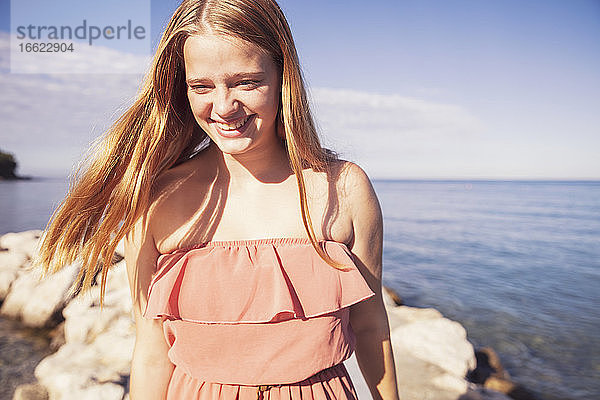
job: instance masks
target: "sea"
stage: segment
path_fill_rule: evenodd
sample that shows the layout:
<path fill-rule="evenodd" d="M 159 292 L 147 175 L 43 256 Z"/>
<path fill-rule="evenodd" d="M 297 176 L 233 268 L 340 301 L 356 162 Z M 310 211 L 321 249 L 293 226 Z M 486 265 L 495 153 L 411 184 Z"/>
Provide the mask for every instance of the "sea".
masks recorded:
<path fill-rule="evenodd" d="M 448 180 L 372 180 L 384 215 L 383 284 L 398 291 L 407 306 L 432 307 L 466 327 L 469 340 L 477 347 L 489 346 L 495 350 L 514 381 L 534 392 L 542 400 L 585 400 L 600 399 L 600 221 L 600 181 Z M 68 186 L 65 179 L 51 178 L 25 181 L 0 182 L 0 233 L 44 228 L 53 210 L 64 196 Z M 0 337 L 9 334 L 0 323 Z"/>

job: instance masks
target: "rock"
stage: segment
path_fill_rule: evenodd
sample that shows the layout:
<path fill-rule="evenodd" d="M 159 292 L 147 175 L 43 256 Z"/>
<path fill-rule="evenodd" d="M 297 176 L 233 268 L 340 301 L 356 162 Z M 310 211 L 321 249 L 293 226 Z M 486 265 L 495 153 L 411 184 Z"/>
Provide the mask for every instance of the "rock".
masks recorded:
<path fill-rule="evenodd" d="M 123 317 L 116 322 L 114 327 L 108 332 L 101 334 L 93 343 L 93 347 L 97 349 L 100 362 L 108 368 L 120 376 L 129 375 L 132 356 L 135 343 L 135 331 L 131 320 Z"/>
<path fill-rule="evenodd" d="M 510 380 L 510 376 L 504 369 L 497 354 L 492 348 L 486 347 L 479 349 L 475 352 L 476 360 L 476 368 L 468 373 L 468 379 L 472 382 L 479 384 L 483 384 L 489 377 L 494 376 L 506 380 Z"/>
<path fill-rule="evenodd" d="M 0 251 L 0 301 L 3 301 L 9 293 L 12 283 L 18 278 L 20 270 L 27 264 L 28 259 L 25 253 L 14 251 Z"/>
<path fill-rule="evenodd" d="M 460 396 L 457 400 L 511 400 L 511 398 L 504 394 L 497 391 L 475 386 L 475 387 L 470 388 L 468 392 Z"/>
<path fill-rule="evenodd" d="M 511 381 L 510 375 L 503 367 L 497 353 L 492 348 L 486 347 L 476 350 L 477 367 L 468 374 L 468 379 L 472 382 L 483 385 L 484 388 L 499 392 L 507 395 L 511 398 L 517 400 L 532 400 L 537 398 L 534 395 L 523 387 Z"/>
<path fill-rule="evenodd" d="M 107 384 L 95 385 L 84 390 L 77 394 L 77 397 L 73 396 L 69 398 L 80 400 L 110 400 L 114 399 L 116 400 L 120 400 L 124 397 L 125 391 L 124 387 L 118 384 L 114 383 L 105 383 Z"/>
<path fill-rule="evenodd" d="M 14 318 L 20 318 L 25 325 L 32 327 L 52 327 L 59 323 L 55 318 L 72 295 L 70 290 L 80 266 L 79 262 L 65 267 L 56 273 L 41 279 L 41 271 L 37 269 L 28 271 L 19 277 L 14 283 L 0 310 L 0 314 L 6 316 Z"/>
<path fill-rule="evenodd" d="M 60 347 L 66 343 L 65 336 L 65 323 L 63 322 L 49 332 L 50 344 L 50 349 L 55 353 Z"/>
<path fill-rule="evenodd" d="M 398 378 L 400 399 L 405 400 L 420 400 L 424 399 L 447 400 L 455 400 L 467 391 L 468 387 L 468 383 L 456 376 L 451 376 L 436 366 L 418 358 L 412 356 L 394 346 L 394 354 L 396 365 L 396 373 Z"/>
<path fill-rule="evenodd" d="M 473 348 L 466 338 L 466 332 L 460 324 L 445 318 L 437 311 L 432 309 L 421 309 L 402 306 L 387 309 L 391 330 L 391 338 L 399 383 L 400 397 L 405 400 L 418 400 L 428 398 L 439 400 L 455 400 L 469 390 L 469 384 L 465 379 L 466 373 L 475 367 L 475 357 Z"/>
<path fill-rule="evenodd" d="M 38 271 L 30 271 L 23 274 L 13 282 L 11 289 L 8 295 L 5 299 L 0 310 L 0 315 L 16 319 L 20 318 L 24 306 L 31 296 L 40 279 L 40 275 Z"/>
<path fill-rule="evenodd" d="M 28 257 L 26 253 L 19 251 L 12 251 L 9 250 L 5 251 L 0 251 L 0 270 L 7 269 L 13 269 L 17 270 L 24 267 L 27 263 Z"/>
<path fill-rule="evenodd" d="M 8 293 L 0 311 L 4 315 L 20 318 L 30 326 L 45 326 L 57 322 L 54 318 L 61 311 L 65 321 L 51 332 L 53 346 L 59 350 L 41 361 L 35 370 L 35 376 L 48 393 L 39 392 L 50 400 L 118 400 L 127 399 L 128 384 L 132 353 L 135 342 L 135 328 L 132 315 L 132 307 L 125 263 L 122 258 L 124 250 L 123 241 L 119 243 L 113 265 L 108 271 L 106 293 L 102 311 L 99 305 L 100 286 L 95 286 L 74 299 L 70 290 L 80 266 L 76 263 L 40 280 L 40 271 L 25 269 L 39 241 L 42 231 L 31 231 L 20 234 L 8 234 L 0 237 L 0 246 L 10 250 L 0 253 L 0 296 L 3 290 Z M 477 358 L 486 357 L 490 371 L 479 369 L 480 376 L 486 375 L 486 388 L 476 386 L 465 379 L 467 372 L 475 369 L 475 356 L 472 345 L 467 341 L 465 329 L 459 324 L 443 317 L 439 310 L 401 306 L 402 300 L 394 291 L 384 287 L 382 293 L 388 316 L 399 384 L 400 397 L 404 400 L 434 399 L 439 400 L 506 400 L 507 396 L 493 389 L 500 389 L 519 394 L 519 386 L 501 380 L 508 377 L 494 352 L 482 349 Z M 23 386 L 14 394 L 21 399 L 39 399 L 28 395 L 41 388 Z M 370 395 L 362 378 L 351 377 L 360 386 L 357 392 Z M 515 397 L 515 399 L 532 399 L 532 397 Z"/>
<path fill-rule="evenodd" d="M 511 382 L 507 380 L 492 376 L 485 380 L 484 387 L 486 388 L 498 391 L 502 393 L 508 393 L 515 388 L 515 385 Z"/>
<path fill-rule="evenodd" d="M 108 271 L 106 293 L 103 309 L 100 311 L 99 300 L 100 288 L 96 286 L 70 301 L 63 311 L 65 344 L 54 354 L 44 359 L 35 370 L 36 377 L 48 390 L 51 399 L 71 400 L 90 399 L 123 399 L 126 389 L 135 339 L 135 329 L 132 313 L 132 308 L 125 264 L 123 260 Z"/>
<path fill-rule="evenodd" d="M 41 361 L 35 370 L 35 375 L 41 384 L 47 388 L 50 400 L 59 399 L 63 400 L 98 399 L 109 399 L 121 400 L 125 392 L 124 388 L 118 384 L 123 378 L 108 364 L 104 360 L 111 361 L 111 358 L 103 358 L 102 352 L 112 349 L 112 344 L 105 348 L 76 343 L 67 343 L 57 352 Z M 124 351 L 121 346 L 116 346 L 120 351 Z M 102 344 L 106 345 L 106 340 Z"/>
<path fill-rule="evenodd" d="M 384 296 L 384 301 L 387 307 L 388 306 L 399 306 L 403 305 L 403 301 L 399 294 L 393 289 L 385 286 L 383 286 L 384 291 L 387 295 L 388 296 Z"/>
<path fill-rule="evenodd" d="M 32 384 L 24 384 L 20 385 L 16 388 L 13 396 L 13 400 L 48 400 L 48 393 L 46 389 L 41 385 L 37 383 Z"/>
<path fill-rule="evenodd" d="M 43 231 L 39 230 L 31 230 L 17 233 L 8 233 L 0 236 L 0 248 L 5 248 L 13 252 L 20 252 L 26 254 L 30 259 L 36 253 L 39 243 L 39 239 L 41 238 Z"/>
<path fill-rule="evenodd" d="M 404 347 L 415 357 L 437 366 L 443 370 L 461 378 L 465 377 L 468 371 L 474 368 L 476 364 L 473 346 L 467 341 L 465 329 L 458 323 L 445 318 L 432 319 L 417 321 L 394 329 L 392 333 L 392 340 Z"/>
<path fill-rule="evenodd" d="M 509 380 L 500 378 L 499 377 L 491 376 L 485 382 L 483 387 L 494 390 L 505 394 L 512 399 L 517 400 L 536 400 L 537 398 L 533 393 L 521 386 Z"/>
<path fill-rule="evenodd" d="M 442 314 L 437 310 L 430 308 L 419 308 L 403 306 L 394 306 L 390 307 L 386 307 L 390 327 L 390 331 L 399 326 L 402 326 L 412 322 L 424 320 L 443 318 Z"/>
<path fill-rule="evenodd" d="M 18 277 L 18 270 L 16 269 L 2 268 L 4 269 L 0 269 L 0 302 L 4 300 L 8 294 L 10 290 L 12 284 Z"/>
<path fill-rule="evenodd" d="M 63 315 L 65 319 L 65 339 L 66 343 L 90 343 L 119 316 L 119 310 L 111 307 L 105 307 L 101 312 L 98 301 L 100 289 L 94 286 L 90 291 L 72 300 L 63 311 Z"/>
<path fill-rule="evenodd" d="M 447 373 L 441 373 L 438 375 L 433 377 L 431 381 L 431 385 L 435 388 L 450 392 L 463 393 L 468 390 L 468 382 L 462 377 Z"/>
<path fill-rule="evenodd" d="M 109 269 L 107 280 L 107 286 L 104 301 L 104 307 L 100 311 L 99 302 L 100 288 L 97 286 L 93 287 L 87 292 L 74 299 L 65 307 L 63 314 L 65 321 L 65 338 L 67 343 L 90 343 L 101 333 L 113 326 L 118 319 L 124 316 L 129 319 L 129 325 L 133 324 L 132 316 L 132 307 L 130 293 L 127 281 L 127 276 L 125 262 L 123 261 Z"/>
<path fill-rule="evenodd" d="M 17 163 L 15 158 L 13 154 L 0 151 L 0 180 L 6 179 L 8 180 L 15 179 L 19 179 L 15 172 L 17 168 Z"/>

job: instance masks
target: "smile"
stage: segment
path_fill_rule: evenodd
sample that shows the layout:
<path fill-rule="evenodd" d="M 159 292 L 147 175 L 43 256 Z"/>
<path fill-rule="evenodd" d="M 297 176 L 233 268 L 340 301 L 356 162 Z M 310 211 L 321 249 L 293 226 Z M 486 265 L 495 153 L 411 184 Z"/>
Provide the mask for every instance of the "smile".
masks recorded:
<path fill-rule="evenodd" d="M 233 124 L 228 124 L 215 121 L 215 123 L 217 127 L 225 131 L 232 131 L 240 128 L 250 119 L 251 115 L 249 115 L 244 118 Z"/>
<path fill-rule="evenodd" d="M 221 136 L 227 138 L 232 138 L 239 137 L 245 134 L 245 133 L 251 125 L 251 121 L 253 121 L 256 114 L 252 114 L 245 117 L 234 123 L 230 124 L 214 121 L 215 127 L 216 132 Z"/>

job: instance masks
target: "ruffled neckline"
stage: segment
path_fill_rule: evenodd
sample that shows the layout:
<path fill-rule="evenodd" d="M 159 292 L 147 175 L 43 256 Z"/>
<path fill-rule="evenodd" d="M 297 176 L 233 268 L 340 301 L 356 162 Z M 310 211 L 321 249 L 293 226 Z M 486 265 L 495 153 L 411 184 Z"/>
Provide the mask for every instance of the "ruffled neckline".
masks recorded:
<path fill-rule="evenodd" d="M 198 245 L 174 250 L 159 257 L 156 271 L 150 283 L 147 306 L 144 315 L 151 318 L 163 318 L 200 323 L 223 323 L 227 324 L 279 322 L 297 318 L 311 318 L 335 312 L 368 298 L 374 295 L 359 271 L 351 253 L 346 244 L 330 240 L 318 240 L 324 251 L 335 260 L 347 267 L 340 271 L 328 264 L 317 254 L 308 238 L 266 238 L 239 240 L 211 241 Z"/>
<path fill-rule="evenodd" d="M 184 253 L 193 250 L 205 248 L 224 247 L 239 247 L 265 245 L 310 245 L 311 243 L 310 238 L 288 237 L 270 237 L 272 238 L 250 239 L 226 240 L 208 241 L 195 245 L 180 248 L 172 250 L 172 251 L 160 254 L 161 257 L 175 254 Z M 335 243 L 348 249 L 347 244 L 328 239 L 319 239 L 316 243 Z"/>

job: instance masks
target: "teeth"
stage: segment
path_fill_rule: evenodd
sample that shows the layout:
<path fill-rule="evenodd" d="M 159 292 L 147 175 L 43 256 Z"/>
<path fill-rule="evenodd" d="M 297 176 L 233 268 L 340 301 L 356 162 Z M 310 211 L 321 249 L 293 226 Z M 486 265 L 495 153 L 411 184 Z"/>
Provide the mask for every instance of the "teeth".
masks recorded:
<path fill-rule="evenodd" d="M 215 122 L 218 127 L 223 130 L 233 130 L 238 129 L 244 125 L 248 120 L 250 116 L 248 116 L 243 119 L 238 122 L 239 123 L 233 124 L 231 125 L 218 122 Z"/>

